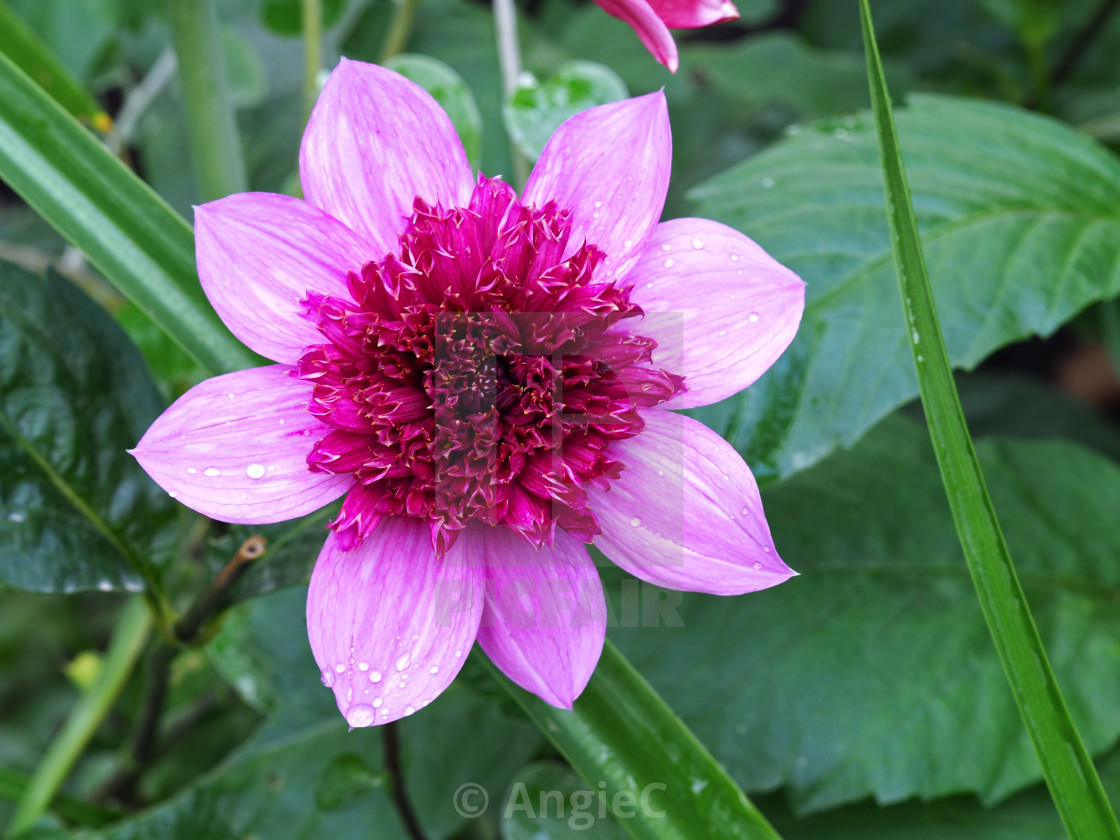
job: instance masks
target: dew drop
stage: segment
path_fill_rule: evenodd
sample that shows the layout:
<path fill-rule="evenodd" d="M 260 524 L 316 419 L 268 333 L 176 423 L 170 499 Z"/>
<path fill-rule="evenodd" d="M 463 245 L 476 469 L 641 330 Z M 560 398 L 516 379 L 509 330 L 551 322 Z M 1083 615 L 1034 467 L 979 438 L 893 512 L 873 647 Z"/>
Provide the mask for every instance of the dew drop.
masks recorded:
<path fill-rule="evenodd" d="M 193 468 L 187 468 L 186 472 L 192 475 L 197 474 L 197 469 Z"/>
<path fill-rule="evenodd" d="M 365 672 L 369 670 L 370 666 L 368 662 L 359 662 L 358 667 L 360 671 Z"/>
<path fill-rule="evenodd" d="M 456 658 L 460 658 L 462 655 L 462 651 L 461 649 L 457 649 L 454 654 Z"/>
<path fill-rule="evenodd" d="M 771 188 L 775 186 L 775 182 L 773 178 L 768 177 L 761 179 L 761 184 L 762 188 L 767 189 Z"/>
<path fill-rule="evenodd" d="M 377 697 L 371 701 L 374 708 L 380 707 L 383 703 L 383 698 Z"/>
<path fill-rule="evenodd" d="M 603 204 L 604 203 L 600 200 L 601 201 L 595 201 L 594 203 L 594 207 L 597 208 L 601 208 Z"/>
<path fill-rule="evenodd" d="M 341 662 L 335 665 L 335 671 L 340 674 L 346 671 L 346 664 Z"/>
<path fill-rule="evenodd" d="M 334 672 L 329 669 L 324 669 L 321 673 L 321 681 L 324 686 L 330 688 L 334 685 L 335 679 Z"/>
<path fill-rule="evenodd" d="M 406 706 L 404 712 L 405 716 L 410 716 L 415 712 L 415 708 L 412 705 Z"/>
<path fill-rule="evenodd" d="M 177 498 L 177 493 L 173 491 L 169 491 L 168 494 L 171 499 Z"/>
<path fill-rule="evenodd" d="M 280 425 L 284 425 L 285 423 L 285 419 L 282 418 L 278 420 L 278 424 Z"/>
<path fill-rule="evenodd" d="M 665 473 L 663 472 L 665 471 L 660 469 L 656 471 L 659 477 L 664 477 Z"/>
<path fill-rule="evenodd" d="M 436 665 L 434 665 L 429 668 L 429 673 L 433 675 L 437 674 L 440 668 Z"/>
<path fill-rule="evenodd" d="M 759 313 L 755 312 L 751 312 L 748 316 L 747 320 L 751 323 L 755 323 L 760 319 Z"/>
<path fill-rule="evenodd" d="M 258 463 L 252 463 L 246 469 L 246 473 L 249 478 L 254 479 L 261 479 L 265 474 L 266 470 L 264 466 Z"/>
<path fill-rule="evenodd" d="M 209 467 L 204 470 L 203 474 L 208 477 L 217 477 L 221 475 L 221 470 L 215 467 Z"/>
<path fill-rule="evenodd" d="M 730 260 L 734 262 L 738 262 L 740 258 L 738 254 L 731 254 L 730 256 Z"/>
<path fill-rule="evenodd" d="M 725 336 L 727 331 L 725 330 L 720 330 L 718 334 L 720 337 Z"/>
<path fill-rule="evenodd" d="M 917 330 L 912 331 L 912 340 L 914 344 L 918 344 L 920 340 L 920 336 Z"/>
<path fill-rule="evenodd" d="M 675 265 L 675 261 L 671 258 L 667 258 L 664 262 L 664 268 L 671 268 Z"/>
<path fill-rule="evenodd" d="M 233 393 L 228 393 L 228 397 L 230 400 L 234 400 L 236 397 L 237 396 Z"/>
<path fill-rule="evenodd" d="M 640 518 L 636 517 L 632 517 L 630 520 L 630 525 L 634 527 L 638 527 L 642 524 Z"/>
<path fill-rule="evenodd" d="M 698 238 L 692 238 L 691 243 L 692 247 L 697 250 L 700 250 L 704 248 L 704 244 L 702 240 Z"/>
<path fill-rule="evenodd" d="M 356 728 L 369 726 L 373 722 L 375 715 L 375 708 L 367 704 L 356 704 L 349 707 L 345 715 L 347 721 L 352 727 Z"/>
<path fill-rule="evenodd" d="M 399 671 L 403 671 L 408 668 L 410 661 L 410 654 L 406 653 L 398 658 L 395 664 L 396 669 Z"/>
<path fill-rule="evenodd" d="M 761 570 L 762 566 L 761 562 L 756 561 L 753 565 L 754 570 Z"/>
<path fill-rule="evenodd" d="M 375 670 L 369 673 L 369 679 L 371 683 L 376 683 L 380 682 L 382 678 L 382 672 Z"/>
<path fill-rule="evenodd" d="M 661 247 L 663 251 L 668 252 L 672 250 L 672 248 L 671 244 L 667 243 L 663 243 Z"/>

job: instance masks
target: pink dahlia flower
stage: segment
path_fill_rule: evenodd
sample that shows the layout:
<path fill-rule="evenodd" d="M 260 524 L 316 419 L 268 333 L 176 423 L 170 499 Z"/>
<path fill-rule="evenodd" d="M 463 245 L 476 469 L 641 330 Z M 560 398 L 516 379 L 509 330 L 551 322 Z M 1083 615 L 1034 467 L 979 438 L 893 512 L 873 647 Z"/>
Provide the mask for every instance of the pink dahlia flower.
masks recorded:
<path fill-rule="evenodd" d="M 658 61 L 675 73 L 678 68 L 678 57 L 676 45 L 669 31 L 670 28 L 684 29 L 697 28 L 738 19 L 740 13 L 730 0 L 593 0 L 596 4 L 609 14 L 624 21 L 635 30 L 642 42 Z"/>
<path fill-rule="evenodd" d="M 189 390 L 152 425 L 133 453 L 159 485 L 202 514 L 231 523 L 267 523 L 298 517 L 346 495 L 313 571 L 306 610 L 310 643 L 325 683 L 352 727 L 385 723 L 424 706 L 450 684 L 475 640 L 511 679 L 556 706 L 571 707 L 597 663 L 605 635 L 605 597 L 586 542 L 638 577 L 668 587 L 731 595 L 773 586 L 794 574 L 776 555 L 751 472 L 733 448 L 704 425 L 667 409 L 704 405 L 736 393 L 764 372 L 791 341 L 803 310 L 803 283 L 743 235 L 713 221 L 681 219 L 658 224 L 670 176 L 670 132 L 662 93 L 594 108 L 569 120 L 551 137 L 521 197 L 502 181 L 473 176 L 450 119 L 421 87 L 384 68 L 344 60 L 328 80 L 302 141 L 300 165 L 305 200 L 270 194 L 239 194 L 196 208 L 197 261 L 204 290 L 222 319 L 243 342 L 277 364 L 214 377 Z"/>

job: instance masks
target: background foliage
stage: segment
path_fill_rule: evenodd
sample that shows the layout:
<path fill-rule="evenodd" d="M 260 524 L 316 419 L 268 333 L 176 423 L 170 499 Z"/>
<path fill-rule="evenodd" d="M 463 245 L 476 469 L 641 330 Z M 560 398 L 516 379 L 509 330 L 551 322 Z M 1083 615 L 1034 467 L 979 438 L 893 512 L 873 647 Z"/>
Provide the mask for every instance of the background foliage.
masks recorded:
<path fill-rule="evenodd" d="M 511 147 L 531 161 L 559 120 L 594 103 L 665 88 L 674 132 L 674 177 L 665 216 L 709 216 L 744 231 L 808 281 L 807 316 L 790 352 L 748 392 L 695 413 L 735 443 L 756 470 L 779 551 L 802 576 L 775 590 L 733 599 L 660 592 L 605 566 L 614 642 L 787 838 L 1055 838 L 1063 836 L 979 612 L 919 414 L 907 331 L 897 302 L 855 2 L 758 0 L 740 3 L 741 21 L 679 37 L 682 69 L 673 77 L 654 62 L 630 29 L 587 2 L 535 0 L 518 7 L 527 77 L 504 101 L 489 7 L 465 0 L 423 0 L 394 66 L 430 89 L 451 113 L 475 164 L 488 174 L 514 172 Z M 269 550 L 234 587 L 229 611 L 167 664 L 168 692 L 154 743 L 136 750 L 162 627 L 68 779 L 61 796 L 28 836 L 57 838 L 406 837 L 397 795 L 404 790 L 428 838 L 562 838 L 579 834 L 567 820 L 500 816 L 512 790 L 581 790 L 582 782 L 524 713 L 474 659 L 443 698 L 400 725 L 394 759 L 380 731 L 347 732 L 306 648 L 304 586 L 330 512 L 263 529 L 209 524 L 172 502 L 123 454 L 170 399 L 231 356 L 221 337 L 184 349 L 159 331 L 160 312 L 131 303 L 153 281 L 110 242 L 137 242 L 180 255 L 158 268 L 190 294 L 189 208 L 202 200 L 165 8 L 138 0 L 11 0 L 6 4 L 63 69 L 35 79 L 153 189 L 136 195 L 135 216 L 113 212 L 105 192 L 121 182 L 81 157 L 43 163 L 75 191 L 27 203 L 0 191 L 0 825 L 79 695 L 90 685 L 127 592 L 184 610 L 251 533 L 267 537 Z M 1028 597 L 1068 702 L 1114 802 L 1120 801 L 1120 426 L 1120 250 L 1120 18 L 1113 3 L 1016 0 L 886 0 L 873 4 L 935 295 L 980 456 Z M 250 189 L 291 193 L 305 106 L 299 0 L 220 0 L 220 42 Z M 323 66 L 339 57 L 379 61 L 396 7 L 387 0 L 323 2 Z M 474 821 L 455 812 L 453 794 L 466 781 L 483 785 L 495 805 Z M 600 820 L 592 836 L 620 836 L 627 825 Z M 666 763 L 666 782 L 701 789 Z M 0 131 L 15 131 L 11 95 Z"/>

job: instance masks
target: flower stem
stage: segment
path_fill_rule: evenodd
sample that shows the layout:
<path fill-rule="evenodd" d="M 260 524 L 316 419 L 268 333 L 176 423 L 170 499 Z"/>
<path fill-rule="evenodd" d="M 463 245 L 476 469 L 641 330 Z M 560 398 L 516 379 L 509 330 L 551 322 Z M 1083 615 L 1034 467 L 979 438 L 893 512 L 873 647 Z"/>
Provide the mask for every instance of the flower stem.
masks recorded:
<path fill-rule="evenodd" d="M 53 798 L 53 811 L 68 821 L 87 827 L 97 828 L 122 817 L 121 812 L 100 807 L 76 798 L 59 794 Z M 30 779 L 27 775 L 4 768 L 0 768 L 0 798 L 18 801 L 30 783 Z"/>
<path fill-rule="evenodd" d="M 936 456 L 964 554 L 986 620 L 1010 686 L 1065 829 L 1073 840 L 1118 840 L 1120 830 L 1091 759 L 1072 720 L 1048 660 L 1001 531 L 979 464 L 960 404 L 933 297 L 867 0 L 861 0 L 861 15 L 871 93 L 886 192 L 886 204 L 896 270 L 924 408 Z"/>
<path fill-rule="evenodd" d="M 394 0 L 395 9 L 389 24 L 380 53 L 379 62 L 383 64 L 406 49 L 419 5 L 419 0 Z"/>
<path fill-rule="evenodd" d="M 21 796 L 4 837 L 13 837 L 32 826 L 44 812 L 124 687 L 147 640 L 151 626 L 149 609 L 142 597 L 132 597 L 127 600 L 120 615 L 97 679 L 82 695 L 36 769 Z"/>
<path fill-rule="evenodd" d="M 319 90 L 318 78 L 321 67 L 322 15 L 320 0 L 302 0 L 301 7 L 304 54 L 304 111 L 305 119 L 309 117 L 318 96 Z"/>
<path fill-rule="evenodd" d="M 507 101 L 516 90 L 522 70 L 515 8 L 513 0 L 494 0 L 493 4 L 499 61 L 502 73 L 504 97 Z M 514 173 L 515 186 L 519 191 L 525 184 L 529 175 L 528 163 L 515 142 L 511 141 L 511 156 Z"/>
<path fill-rule="evenodd" d="M 170 0 L 170 12 L 173 45 L 176 52 L 197 176 L 203 199 L 208 201 L 248 189 L 240 140 L 233 110 L 228 98 L 226 62 L 213 0 Z"/>
<path fill-rule="evenodd" d="M 413 809 L 406 791 L 397 720 L 383 725 L 382 730 L 386 770 L 389 777 L 395 804 L 410 840 L 425 840 L 425 836 Z"/>

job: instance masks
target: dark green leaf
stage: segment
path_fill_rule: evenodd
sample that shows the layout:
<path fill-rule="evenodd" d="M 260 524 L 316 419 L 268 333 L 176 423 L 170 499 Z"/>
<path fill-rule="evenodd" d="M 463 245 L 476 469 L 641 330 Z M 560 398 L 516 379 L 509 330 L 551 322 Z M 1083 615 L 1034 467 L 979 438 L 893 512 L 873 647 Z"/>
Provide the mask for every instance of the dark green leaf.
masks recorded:
<path fill-rule="evenodd" d="M 301 0 L 264 0 L 260 8 L 261 19 L 267 27 L 278 34 L 289 35 L 299 35 L 302 31 Z M 341 16 L 347 5 L 347 0 L 321 0 L 322 10 L 322 26 L 331 27 Z"/>
<path fill-rule="evenodd" d="M 618 629 L 612 638 L 749 792 L 786 785 L 798 809 L 815 810 L 871 796 L 887 803 L 973 791 L 990 803 L 1040 779 L 1039 766 L 1019 719 L 973 591 L 926 434 L 921 427 L 898 418 L 886 421 L 850 452 L 843 452 L 763 494 L 778 551 L 801 576 L 778 588 L 739 599 L 686 595 L 677 610 L 685 629 Z M 1115 499 L 1120 497 L 1120 468 L 1102 456 L 1069 443 L 981 441 L 978 452 L 1027 594 L 1075 720 L 1090 750 L 1097 754 L 1120 738 L 1120 709 L 1109 699 L 1120 695 L 1120 618 L 1113 604 L 1120 595 L 1120 534 L 1115 527 Z"/>
<path fill-rule="evenodd" d="M 137 442 L 164 404 L 138 352 L 110 317 L 70 284 L 53 274 L 44 280 L 0 262 L 0 461 L 5 465 L 0 475 L 0 580 L 7 585 L 40 592 L 138 588 L 144 576 L 151 575 L 153 559 L 166 558 L 168 529 L 176 518 L 176 506 L 124 452 Z"/>
<path fill-rule="evenodd" d="M 564 765 L 553 762 L 538 762 L 521 768 L 503 799 L 494 807 L 500 808 L 502 840 L 570 840 L 587 837 L 589 832 L 598 840 L 620 840 L 627 835 L 608 813 L 601 816 L 600 806 L 605 794 L 596 787 L 590 786 Z M 634 808 L 642 807 L 638 799 Z"/>
<path fill-rule="evenodd" d="M 799 334 L 785 360 L 740 397 L 697 413 L 739 446 L 763 475 L 786 476 L 859 439 L 876 421 L 918 393 L 909 344 L 912 337 L 900 317 L 872 123 L 867 115 L 852 119 L 814 124 L 693 191 L 700 213 L 740 228 L 808 281 L 807 311 Z M 938 309 L 953 315 L 942 324 L 952 364 L 969 369 L 999 347 L 1034 333 L 1048 335 L 1089 303 L 1120 293 L 1120 162 L 1105 149 L 1055 121 L 1005 106 L 943 97 L 915 96 L 908 109 L 898 112 L 898 125 Z"/>

